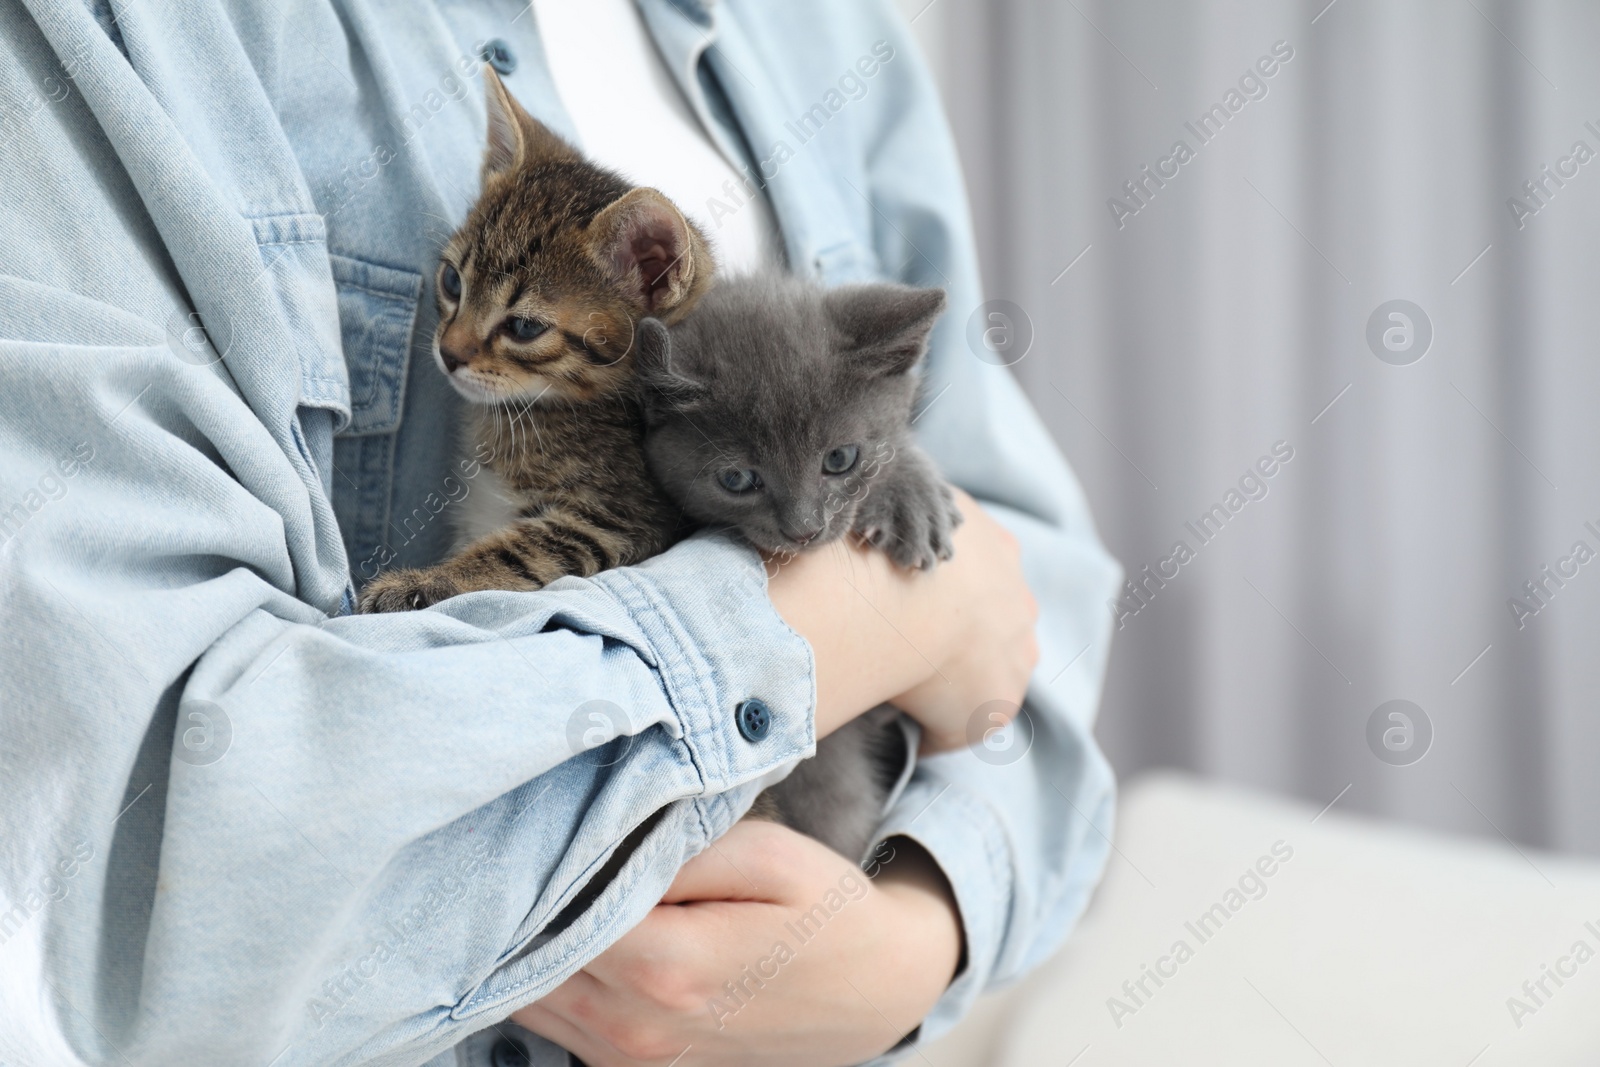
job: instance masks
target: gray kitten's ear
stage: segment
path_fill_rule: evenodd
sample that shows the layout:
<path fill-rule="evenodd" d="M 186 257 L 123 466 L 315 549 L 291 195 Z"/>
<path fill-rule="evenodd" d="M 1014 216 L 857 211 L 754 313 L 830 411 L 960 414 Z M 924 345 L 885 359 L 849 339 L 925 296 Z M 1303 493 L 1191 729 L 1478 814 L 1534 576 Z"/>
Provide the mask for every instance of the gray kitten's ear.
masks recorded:
<path fill-rule="evenodd" d="M 853 364 L 872 376 L 892 376 L 908 372 L 924 354 L 933 328 L 946 305 L 945 291 L 937 288 L 922 289 L 890 284 L 867 284 L 842 287 L 827 293 L 824 306 L 832 323 L 844 339 L 838 347 Z"/>
<path fill-rule="evenodd" d="M 636 373 L 647 398 L 652 401 L 660 400 L 680 407 L 709 398 L 710 390 L 706 385 L 675 371 L 672 365 L 672 342 L 667 326 L 659 319 L 647 318 L 640 321 L 636 334 Z"/>
<path fill-rule="evenodd" d="M 635 188 L 603 209 L 589 225 L 587 233 L 591 255 L 633 299 L 642 312 L 674 324 L 684 317 L 710 284 L 714 266 L 704 239 L 666 196 L 651 187 Z"/>
<path fill-rule="evenodd" d="M 493 175 L 509 172 L 534 161 L 563 159 L 576 160 L 581 158 L 575 150 L 547 127 L 529 114 L 510 94 L 493 68 L 485 64 L 483 68 L 487 114 L 488 140 L 482 171 L 484 182 Z"/>

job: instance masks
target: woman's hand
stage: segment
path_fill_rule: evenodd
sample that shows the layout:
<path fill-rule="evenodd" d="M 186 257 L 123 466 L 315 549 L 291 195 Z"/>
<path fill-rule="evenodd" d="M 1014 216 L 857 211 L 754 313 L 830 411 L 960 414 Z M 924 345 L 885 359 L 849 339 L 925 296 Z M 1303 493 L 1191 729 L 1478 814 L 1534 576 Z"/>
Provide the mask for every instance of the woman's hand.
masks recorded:
<path fill-rule="evenodd" d="M 957 913 L 947 884 L 932 861 L 915 845 L 904 845 L 872 881 L 852 864 L 816 841 L 776 824 L 746 819 L 682 869 L 664 899 L 642 923 L 549 995 L 512 1016 L 515 1022 L 570 1050 L 592 1067 L 671 1063 L 691 1047 L 693 1064 L 764 1064 L 821 1067 L 860 1063 L 890 1048 L 920 1023 L 952 979 L 962 946 Z"/>
<path fill-rule="evenodd" d="M 955 533 L 955 556 L 928 575 L 939 587 L 932 591 L 952 640 L 934 672 L 916 686 L 892 698 L 891 702 L 920 723 L 924 730 L 923 753 L 957 750 L 970 744 L 972 719 L 980 707 L 995 701 L 992 711 L 1008 721 L 1020 706 L 1039 653 L 1034 627 L 1039 612 L 1022 570 L 1019 542 L 967 495 L 957 491 L 957 501 L 966 519 Z M 997 724 L 987 713 L 980 720 L 984 730 Z"/>
<path fill-rule="evenodd" d="M 924 727 L 924 753 L 955 749 L 967 745 L 969 722 L 981 706 L 997 700 L 1013 708 L 1020 705 L 1039 653 L 1033 627 L 1039 610 L 1025 582 L 1017 540 L 959 490 L 955 496 L 966 520 L 954 531 L 955 557 L 927 572 L 897 569 L 884 555 L 860 545 L 838 542 L 787 560 L 768 584 L 772 602 L 787 622 L 811 643 L 816 659 L 818 698 L 815 732 L 822 737 L 867 708 L 891 701 Z"/>

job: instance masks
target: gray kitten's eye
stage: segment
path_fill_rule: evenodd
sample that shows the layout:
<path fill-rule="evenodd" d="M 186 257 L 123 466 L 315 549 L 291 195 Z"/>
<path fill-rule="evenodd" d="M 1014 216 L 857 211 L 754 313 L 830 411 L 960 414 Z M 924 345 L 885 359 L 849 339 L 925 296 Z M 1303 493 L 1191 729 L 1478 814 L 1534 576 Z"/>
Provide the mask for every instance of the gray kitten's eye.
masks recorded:
<path fill-rule="evenodd" d="M 823 469 L 825 473 L 835 475 L 846 473 L 854 467 L 858 459 L 860 449 L 855 445 L 847 445 L 835 448 L 825 455 L 823 462 Z"/>
<path fill-rule="evenodd" d="M 730 469 L 720 472 L 717 476 L 717 481 L 724 489 L 732 493 L 744 493 L 752 491 L 761 487 L 763 483 L 759 475 L 756 471 L 748 469 Z"/>
<path fill-rule="evenodd" d="M 446 296 L 453 300 L 459 299 L 462 292 L 462 280 L 456 268 L 448 263 L 444 263 L 441 269 L 440 276 L 440 285 Z"/>
<path fill-rule="evenodd" d="M 545 324 L 536 320 L 520 317 L 512 317 L 505 321 L 507 330 L 514 339 L 520 342 L 532 341 L 547 331 L 549 327 Z"/>

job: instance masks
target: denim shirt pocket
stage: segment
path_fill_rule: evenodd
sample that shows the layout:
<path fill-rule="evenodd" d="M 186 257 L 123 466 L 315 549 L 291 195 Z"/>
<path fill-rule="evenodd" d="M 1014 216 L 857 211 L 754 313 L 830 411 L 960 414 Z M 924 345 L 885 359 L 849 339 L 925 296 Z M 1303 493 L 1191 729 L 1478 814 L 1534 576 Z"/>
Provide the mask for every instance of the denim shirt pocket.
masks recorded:
<path fill-rule="evenodd" d="M 341 343 L 350 385 L 351 420 L 333 441 L 337 478 L 333 501 L 354 578 L 358 584 L 370 579 L 393 559 L 385 538 L 394 471 L 396 434 L 401 421 L 411 348 L 423 278 L 418 272 L 381 265 L 365 259 L 330 252 L 329 258 L 337 296 Z"/>
<path fill-rule="evenodd" d="M 391 433 L 399 427 L 411 338 L 423 281 L 419 273 L 330 252 L 329 259 L 337 295 L 342 348 L 349 378 L 351 420 L 341 436 L 357 436 Z"/>

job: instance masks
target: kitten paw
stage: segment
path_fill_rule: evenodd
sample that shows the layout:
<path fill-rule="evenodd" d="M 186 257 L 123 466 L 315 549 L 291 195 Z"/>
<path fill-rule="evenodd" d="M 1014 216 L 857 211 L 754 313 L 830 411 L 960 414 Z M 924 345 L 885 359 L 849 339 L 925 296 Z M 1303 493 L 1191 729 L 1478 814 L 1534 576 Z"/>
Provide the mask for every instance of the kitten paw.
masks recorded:
<path fill-rule="evenodd" d="M 397 570 L 380 575 L 365 586 L 358 601 L 357 611 L 361 613 L 376 613 L 421 610 L 463 592 L 452 579 L 436 570 Z"/>
<path fill-rule="evenodd" d="M 953 556 L 953 531 L 962 519 L 950 488 L 941 480 L 919 480 L 884 488 L 879 494 L 869 494 L 856 525 L 857 531 L 868 544 L 885 552 L 896 564 L 909 569 L 928 570 Z"/>

